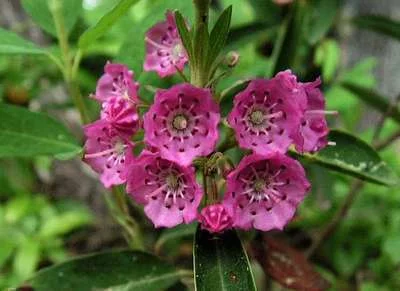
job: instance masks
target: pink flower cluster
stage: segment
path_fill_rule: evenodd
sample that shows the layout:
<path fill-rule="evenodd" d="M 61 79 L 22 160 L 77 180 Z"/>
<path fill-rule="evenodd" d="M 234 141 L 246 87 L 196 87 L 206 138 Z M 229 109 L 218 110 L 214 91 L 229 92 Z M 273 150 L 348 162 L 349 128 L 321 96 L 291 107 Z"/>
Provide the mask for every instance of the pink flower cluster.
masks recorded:
<path fill-rule="evenodd" d="M 234 97 L 234 106 L 226 120 L 233 129 L 239 147 L 253 152 L 243 158 L 237 166 L 226 175 L 225 195 L 218 203 L 206 206 L 199 213 L 198 209 L 203 199 L 203 190 L 196 180 L 196 170 L 192 163 L 199 157 L 209 157 L 215 152 L 219 134 L 218 126 L 221 120 L 218 106 L 210 89 L 196 87 L 188 83 L 177 84 L 166 90 L 158 90 L 148 111 L 141 117 L 138 111 L 139 100 L 137 83 L 133 81 L 134 74 L 124 65 L 107 63 L 103 77 L 99 79 L 94 97 L 102 104 L 100 119 L 86 126 L 84 130 L 86 137 L 84 161 L 100 174 L 101 182 L 107 187 L 126 183 L 128 192 L 136 202 L 143 205 L 145 213 L 157 227 L 173 227 L 182 223 L 188 223 L 198 220 L 203 228 L 211 232 L 220 232 L 233 227 L 244 229 L 255 228 L 261 230 L 282 229 L 292 218 L 298 205 L 304 198 L 310 187 L 303 168 L 299 162 L 285 155 L 292 144 L 300 152 L 316 152 L 327 145 L 327 135 L 329 131 L 325 118 L 325 107 L 324 98 L 319 88 L 320 80 L 310 83 L 298 82 L 296 76 L 289 70 L 279 73 L 273 79 L 256 79 Z M 155 70 L 162 77 L 170 75 L 183 68 L 188 59 L 178 35 L 173 14 L 167 13 L 167 20 L 152 27 L 145 36 L 147 53 L 144 70 Z M 133 137 L 141 127 L 144 131 L 144 148 L 138 156 L 133 155 L 134 146 Z"/>

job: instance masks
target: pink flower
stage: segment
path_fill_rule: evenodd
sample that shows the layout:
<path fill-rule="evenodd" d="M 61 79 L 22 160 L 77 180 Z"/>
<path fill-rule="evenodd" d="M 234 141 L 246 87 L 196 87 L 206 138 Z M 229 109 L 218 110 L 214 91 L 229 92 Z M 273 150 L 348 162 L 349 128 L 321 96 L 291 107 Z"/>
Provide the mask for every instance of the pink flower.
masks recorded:
<path fill-rule="evenodd" d="M 202 209 L 201 213 L 198 218 L 202 228 L 207 230 L 212 233 L 216 233 L 221 232 L 232 227 L 233 222 L 231 217 L 223 204 L 213 204 L 215 205 L 210 205 Z"/>
<path fill-rule="evenodd" d="M 259 154 L 268 154 L 272 152 L 276 152 L 285 153 L 292 142 L 291 136 L 298 130 L 302 115 L 303 99 L 305 99 L 304 92 L 300 87 L 293 83 L 293 80 L 285 78 L 283 74 L 279 74 L 271 80 L 262 79 L 258 79 L 251 81 L 246 89 L 235 96 L 234 102 L 234 106 L 228 117 L 228 122 L 235 131 L 236 138 L 242 148 L 250 149 Z"/>
<path fill-rule="evenodd" d="M 227 192 L 224 198 L 224 202 L 234 220 L 234 226 L 245 229 L 254 228 L 265 231 L 276 229 L 282 230 L 293 216 L 298 205 L 303 199 L 310 186 L 303 169 L 299 162 L 284 155 L 279 153 L 274 153 L 267 156 L 263 156 L 256 154 L 252 154 L 243 158 L 236 169 L 228 175 L 227 182 Z"/>
<path fill-rule="evenodd" d="M 144 66 L 144 71 L 156 71 L 161 78 L 175 74 L 178 70 L 182 71 L 185 65 L 188 61 L 188 57 L 180 38 L 176 25 L 174 14 L 169 10 L 166 15 L 166 21 L 158 23 L 148 30 L 145 37 L 146 45 L 146 56 Z"/>
<path fill-rule="evenodd" d="M 118 131 L 113 128 L 104 120 L 100 120 L 86 126 L 85 125 L 84 132 L 87 138 L 85 145 L 85 154 L 83 160 L 92 167 L 92 169 L 101 175 L 100 180 L 106 188 L 124 183 L 126 182 L 121 176 L 127 165 L 126 160 L 134 157 L 132 153 L 133 147 L 132 143 L 123 136 L 120 135 Z"/>
<path fill-rule="evenodd" d="M 109 99 L 114 97 L 124 99 L 129 101 L 134 104 L 138 103 L 138 94 L 137 92 L 139 87 L 138 83 L 133 81 L 134 74 L 125 65 L 121 64 L 115 64 L 108 62 L 105 67 L 104 72 L 105 72 L 98 81 L 94 98 L 102 102 L 108 101 Z"/>
<path fill-rule="evenodd" d="M 127 183 L 127 192 L 131 194 L 134 200 L 139 203 L 145 205 L 144 210 L 146 214 L 152 221 L 156 227 L 173 227 L 179 224 L 192 222 L 197 217 L 197 209 L 203 195 L 202 191 L 196 181 L 194 167 L 184 167 L 165 159 L 161 158 L 159 154 L 144 150 L 141 154 L 130 166 L 126 173 Z"/>
<path fill-rule="evenodd" d="M 208 155 L 214 150 L 218 137 L 218 125 L 220 117 L 219 109 L 212 97 L 210 90 L 196 87 L 186 83 L 176 85 L 167 90 L 159 90 L 156 94 L 154 103 L 149 110 L 144 116 L 144 126 L 145 134 L 144 139 L 148 146 L 152 146 L 159 149 L 161 157 L 178 163 L 184 166 L 189 165 L 195 157 L 200 156 Z"/>
<path fill-rule="evenodd" d="M 300 152 L 315 152 L 325 147 L 328 143 L 327 137 L 329 130 L 325 117 L 325 114 L 336 113 L 336 112 L 325 111 L 325 102 L 324 97 L 321 91 L 318 87 L 320 86 L 321 82 L 320 78 L 319 78 L 313 82 L 301 84 L 306 92 L 307 100 L 307 107 L 301 122 L 300 129 L 293 134 L 293 139 L 296 146 L 296 150 Z"/>
<path fill-rule="evenodd" d="M 102 107 L 101 118 L 110 124 L 114 128 L 122 134 L 126 135 L 128 138 L 136 133 L 140 126 L 139 117 L 135 106 L 134 106 L 128 101 L 124 99 L 113 97 L 106 102 L 102 103 Z"/>

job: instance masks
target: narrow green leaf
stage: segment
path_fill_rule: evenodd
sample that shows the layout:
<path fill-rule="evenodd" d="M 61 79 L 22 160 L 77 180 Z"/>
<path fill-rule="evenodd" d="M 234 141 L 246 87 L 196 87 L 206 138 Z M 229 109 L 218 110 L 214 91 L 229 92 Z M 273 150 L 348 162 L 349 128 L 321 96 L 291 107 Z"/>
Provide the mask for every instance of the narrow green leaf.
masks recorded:
<path fill-rule="evenodd" d="M 194 249 L 195 286 L 197 291 L 210 290 L 216 291 L 223 290 L 235 291 L 236 290 L 245 290 L 247 291 L 256 290 L 255 284 L 248 258 L 246 253 L 235 231 L 227 231 L 220 235 L 211 234 L 198 228 L 195 238 Z"/>
<path fill-rule="evenodd" d="M 0 27 L 0 54 L 31 54 L 35 55 L 46 54 L 47 52 L 37 46 L 33 43 L 29 41 L 22 38 L 16 34 L 10 31 L 5 30 Z"/>
<path fill-rule="evenodd" d="M 211 67 L 212 64 L 217 58 L 223 49 L 227 40 L 229 33 L 230 26 L 232 14 L 232 6 L 230 6 L 224 10 L 218 19 L 213 28 L 210 34 L 210 45 L 209 52 L 207 68 Z"/>
<path fill-rule="evenodd" d="M 335 142 L 336 146 L 328 146 L 315 155 L 309 155 L 307 154 L 303 156 L 310 162 L 314 162 L 324 167 L 352 176 L 356 177 L 369 182 L 382 185 L 391 186 L 396 185 L 399 181 L 396 175 L 386 164 L 380 157 L 377 152 L 368 145 L 368 144 L 354 136 L 339 130 L 332 130 L 328 137 L 329 141 Z"/>
<path fill-rule="evenodd" d="M 31 157 L 41 155 L 51 155 L 60 158 L 69 158 L 74 156 L 79 153 L 81 149 L 74 137 L 70 134 L 64 126 L 58 122 L 44 114 L 32 112 L 24 108 L 10 105 L 0 104 L 0 157 Z"/>
<path fill-rule="evenodd" d="M 353 19 L 353 23 L 359 27 L 364 29 L 368 29 L 394 38 L 400 41 L 400 22 L 388 18 L 384 16 L 376 15 L 363 15 L 357 17 Z"/>
<path fill-rule="evenodd" d="M 193 56 L 193 49 L 192 38 L 187 26 L 187 25 L 182 15 L 179 11 L 175 11 L 175 19 L 178 31 L 183 44 L 187 52 L 189 57 L 189 61 L 192 60 Z"/>
<path fill-rule="evenodd" d="M 118 251 L 101 253 L 85 256 L 39 271 L 28 283 L 34 290 L 53 290 L 64 291 L 77 290 L 82 291 L 99 290 L 144 291 L 153 291 L 163 290 L 171 286 L 179 280 L 181 273 L 168 264 L 149 254 L 132 251 Z"/>
<path fill-rule="evenodd" d="M 13 265 L 14 272 L 17 274 L 20 280 L 24 280 L 33 274 L 36 269 L 40 259 L 41 245 L 39 240 L 28 239 L 20 245 L 14 258 Z"/>
<path fill-rule="evenodd" d="M 54 36 L 58 35 L 57 34 L 55 26 L 52 15 L 50 11 L 49 6 L 52 0 L 23 0 L 21 1 L 23 8 L 42 29 Z M 62 14 L 64 18 L 64 23 L 67 33 L 70 32 L 74 25 L 78 19 L 82 11 L 82 0 L 56 0 L 62 4 Z"/>
<path fill-rule="evenodd" d="M 114 8 L 100 19 L 98 23 L 91 27 L 83 33 L 79 39 L 78 45 L 80 49 L 84 49 L 88 47 L 92 43 L 107 32 L 119 18 L 127 13 L 132 5 L 136 4 L 140 0 L 121 0 Z"/>
<path fill-rule="evenodd" d="M 194 60 L 196 64 L 196 66 L 201 66 L 204 70 L 207 63 L 209 52 L 209 35 L 207 27 L 204 25 L 200 25 L 195 32 L 194 37 L 194 49 L 196 52 L 195 58 Z"/>
<path fill-rule="evenodd" d="M 392 108 L 390 102 L 389 98 L 384 97 L 370 89 L 355 85 L 348 82 L 340 84 L 347 90 L 348 90 L 364 102 L 374 108 L 380 112 L 384 114 L 388 113 L 388 116 L 400 123 L 400 109 L 398 105 Z"/>

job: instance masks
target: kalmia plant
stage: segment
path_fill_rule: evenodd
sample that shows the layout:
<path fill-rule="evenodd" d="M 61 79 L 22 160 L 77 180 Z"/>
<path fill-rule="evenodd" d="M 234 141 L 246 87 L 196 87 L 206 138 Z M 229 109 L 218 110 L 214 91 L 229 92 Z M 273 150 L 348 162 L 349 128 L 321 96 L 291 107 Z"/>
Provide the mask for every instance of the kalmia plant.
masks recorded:
<path fill-rule="evenodd" d="M 214 42 L 220 42 L 218 47 L 210 45 L 206 21 L 203 16 L 198 22 L 192 39 L 186 23 L 177 11 L 179 34 L 174 14 L 170 11 L 166 13 L 166 21 L 155 24 L 146 34 L 146 60 L 143 69 L 156 71 L 161 78 L 179 72 L 185 81 L 166 89 L 157 89 L 153 103 L 141 119 L 138 115 L 141 102 L 137 92 L 138 85 L 133 79 L 133 74 L 125 65 L 108 63 L 105 67 L 105 74 L 99 79 L 94 98 L 102 103 L 101 118 L 85 127 L 86 141 L 84 159 L 93 169 L 101 174 L 101 180 L 105 187 L 127 183 L 126 192 L 138 203 L 144 205 L 144 211 L 156 227 L 172 227 L 197 220 L 203 228 L 212 232 L 222 232 L 232 227 L 247 230 L 251 228 L 265 231 L 283 228 L 293 217 L 298 204 L 303 200 L 311 186 L 300 163 L 287 155 L 289 146 L 294 146 L 301 152 L 315 152 L 326 146 L 329 131 L 325 117 L 325 100 L 319 88 L 320 80 L 310 83 L 301 83 L 290 70 L 278 73 L 274 78 L 251 80 L 245 89 L 234 96 L 234 105 L 224 126 L 231 126 L 240 148 L 254 152 L 244 157 L 235 169 L 230 158 L 216 148 L 221 120 L 214 80 L 230 21 L 231 7 L 222 15 L 229 15 L 225 23 L 226 29 Z M 183 71 L 187 60 L 191 69 L 191 83 L 186 82 Z M 144 141 L 132 141 L 140 125 L 144 131 Z M 133 148 L 140 143 L 144 143 L 144 148 L 138 156 L 133 156 Z M 196 171 L 202 174 L 203 188 L 196 182 Z M 225 179 L 227 183 L 216 186 L 217 179 Z M 204 3 L 200 1 L 197 7 L 201 13 Z M 197 50 L 206 50 L 203 54 L 192 54 Z M 199 213 L 200 203 L 206 208 Z M 180 37 L 188 38 L 182 42 Z M 222 172 L 226 177 L 218 176 Z"/>
<path fill-rule="evenodd" d="M 328 286 L 310 266 L 303 254 L 261 233 L 269 231 L 282 231 L 295 217 L 296 211 L 312 187 L 307 177 L 307 166 L 314 163 L 326 168 L 380 185 L 392 185 L 398 182 L 397 178 L 370 146 L 348 133 L 329 129 L 326 116 L 337 111 L 326 111 L 321 78 L 301 81 L 294 72 L 304 75 L 298 67 L 295 50 L 299 46 L 288 43 L 291 37 L 300 42 L 296 30 L 305 1 L 272 1 L 290 7 L 290 12 L 279 30 L 268 67 L 260 76 L 230 84 L 222 91 L 220 86 L 247 56 L 227 49 L 233 7 L 226 8 L 209 30 L 209 0 L 194 0 L 195 19 L 191 21 L 175 10 L 167 9 L 163 21 L 142 27 L 144 58 L 140 59 L 140 69 L 133 71 L 119 60 L 107 62 L 92 94 L 85 100 L 79 88 L 79 65 L 90 45 L 101 37 L 137 0 L 122 0 L 95 25 L 81 35 L 76 47 L 70 48 L 68 33 L 72 22 L 62 10 L 67 7 L 72 11 L 77 1 L 43 0 L 50 18 L 51 25 L 38 19 L 46 31 L 57 37 L 60 50 L 57 54 L 35 45 L 1 29 L 0 53 L 43 55 L 49 57 L 61 71 L 68 90 L 83 122 L 84 141 L 82 160 L 99 174 L 100 182 L 114 195 L 105 196 L 113 216 L 122 227 L 128 244 L 133 250 L 97 254 L 68 262 L 40 272 L 26 283 L 35 290 L 82 290 L 103 289 L 146 290 L 183 289 L 181 279 L 186 283 L 193 278 L 196 290 L 256 290 L 255 283 L 246 251 L 251 246 L 252 254 L 268 274 L 287 287 L 299 286 L 303 290 L 323 290 Z M 75 157 L 82 149 L 63 126 L 47 116 L 24 109 L 2 104 L 0 108 L 0 157 L 27 157 L 50 155 L 63 159 Z M 159 253 L 165 240 L 178 238 L 180 232 L 194 235 L 193 256 L 194 271 L 176 268 L 144 250 L 151 250 L 151 236 L 144 236 L 139 222 L 144 214 L 156 228 L 167 228 L 155 245 L 155 252 Z M 160 79 L 169 80 L 163 88 L 158 88 L 139 73 L 142 69 Z M 100 108 L 97 121 L 92 121 L 86 103 L 91 101 L 97 102 Z M 310 248 L 312 252 L 338 222 L 334 221 Z M 397 118 L 397 111 L 390 111 L 390 106 L 386 103 L 378 109 Z M 30 0 L 23 0 L 25 9 L 32 12 L 35 8 Z M 36 144 L 30 147 L 17 147 L 17 145 Z M 376 103 L 376 96 L 367 100 Z M 178 7 L 185 1 L 175 1 Z M 345 204 L 341 211 L 346 212 L 348 208 Z M 356 87 L 346 84 L 351 89 L 357 91 Z"/>

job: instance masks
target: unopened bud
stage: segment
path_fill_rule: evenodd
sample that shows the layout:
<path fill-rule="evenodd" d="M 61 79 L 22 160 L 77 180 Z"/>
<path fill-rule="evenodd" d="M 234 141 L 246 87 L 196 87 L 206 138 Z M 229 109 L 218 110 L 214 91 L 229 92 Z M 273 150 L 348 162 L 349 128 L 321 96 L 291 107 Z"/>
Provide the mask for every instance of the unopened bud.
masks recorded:
<path fill-rule="evenodd" d="M 240 56 L 237 52 L 233 51 L 230 51 L 227 56 L 225 61 L 228 66 L 230 67 L 234 67 L 238 63 Z"/>

